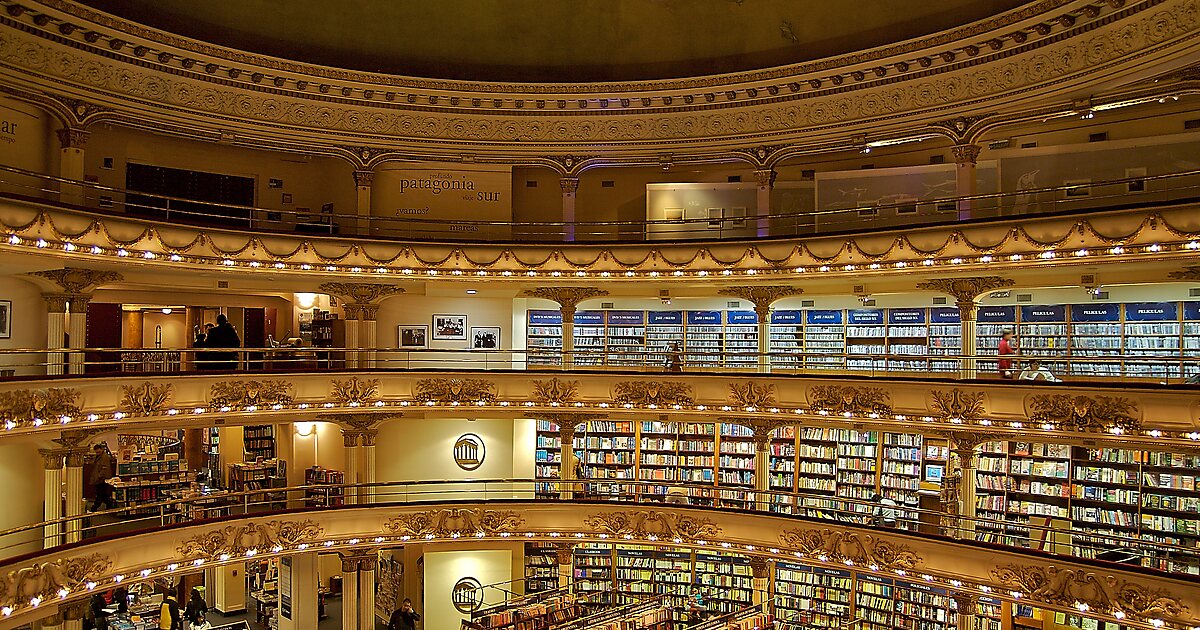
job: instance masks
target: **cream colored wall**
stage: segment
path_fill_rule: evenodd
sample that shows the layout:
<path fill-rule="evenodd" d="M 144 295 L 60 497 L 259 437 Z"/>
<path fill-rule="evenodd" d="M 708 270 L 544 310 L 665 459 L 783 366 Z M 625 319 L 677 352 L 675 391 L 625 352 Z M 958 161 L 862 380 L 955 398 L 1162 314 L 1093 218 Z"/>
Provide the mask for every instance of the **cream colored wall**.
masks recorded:
<path fill-rule="evenodd" d="M 0 96 L 0 164 L 41 173 L 58 173 L 57 143 L 54 139 L 49 115 L 36 107 Z M 0 177 L 0 189 L 6 190 L 33 197 L 56 197 L 38 192 L 42 184 L 38 179 L 4 172 Z"/>
<path fill-rule="evenodd" d="M 186 317 L 184 312 L 180 310 L 167 315 L 157 311 L 149 311 L 144 314 L 141 343 L 143 348 L 176 348 L 189 346 L 191 341 L 190 332 L 186 330 Z M 161 346 L 156 346 L 156 331 L 157 327 L 161 327 Z"/>
<path fill-rule="evenodd" d="M 0 277 L 0 300 L 11 301 L 11 337 L 0 340 L 0 350 L 14 349 L 45 348 L 47 342 L 46 333 L 47 311 L 39 289 L 31 283 L 11 276 Z M 0 369 L 14 369 L 17 375 L 45 374 L 45 370 L 42 366 L 45 356 L 40 354 L 8 355 L 0 352 Z"/>
<path fill-rule="evenodd" d="M 470 617 L 461 613 L 454 608 L 451 598 L 451 592 L 454 584 L 464 577 L 473 577 L 483 585 L 507 582 L 513 578 L 513 550 L 480 549 L 476 550 L 444 551 L 428 552 L 424 554 L 425 587 L 422 625 L 424 630 L 458 630 L 463 619 Z M 503 593 L 495 589 L 484 589 L 484 605 L 503 602 Z"/>
<path fill-rule="evenodd" d="M 0 446 L 0 488 L 4 489 L 5 498 L 4 509 L 0 511 L 0 530 L 15 528 L 43 521 L 44 488 L 42 461 L 34 442 L 6 443 Z M 5 544 L 17 545 L 4 549 L 3 556 L 13 556 L 41 549 L 41 530 L 37 529 L 5 539 Z"/>
<path fill-rule="evenodd" d="M 305 469 L 318 464 L 326 469 L 346 472 L 345 451 L 340 427 L 332 423 L 322 422 L 304 423 L 292 423 L 292 461 L 288 461 L 288 486 L 303 485 Z M 277 434 L 277 441 L 286 439 L 286 435 Z M 301 436 L 301 432 L 309 434 Z"/>
<path fill-rule="evenodd" d="M 382 481 L 495 479 L 532 478 L 535 441 L 532 419 L 435 419 L 403 418 L 386 423 L 380 430 L 377 443 L 377 480 Z M 484 462 L 475 471 L 463 471 L 453 460 L 453 445 L 460 435 L 472 433 L 482 438 L 486 448 Z"/>
<path fill-rule="evenodd" d="M 514 348 L 514 333 L 520 336 L 519 344 L 524 344 L 524 331 L 515 331 L 513 327 L 513 299 L 465 295 L 465 288 L 454 287 L 454 291 L 463 297 L 414 295 L 408 294 L 385 299 L 378 312 L 378 348 L 395 348 L 399 345 L 398 330 L 399 325 L 422 325 L 428 327 L 428 349 L 433 350 L 451 350 L 460 351 L 470 349 L 471 343 L 470 328 L 480 326 L 492 326 L 501 328 L 500 352 L 479 353 L 472 359 L 479 362 L 472 367 L 509 367 L 510 354 L 504 351 Z M 419 367 L 432 368 L 461 366 L 464 359 L 461 353 L 411 352 L 381 352 L 379 357 L 385 367 Z M 458 314 L 467 316 L 467 340 L 439 341 L 433 339 L 433 314 Z"/>

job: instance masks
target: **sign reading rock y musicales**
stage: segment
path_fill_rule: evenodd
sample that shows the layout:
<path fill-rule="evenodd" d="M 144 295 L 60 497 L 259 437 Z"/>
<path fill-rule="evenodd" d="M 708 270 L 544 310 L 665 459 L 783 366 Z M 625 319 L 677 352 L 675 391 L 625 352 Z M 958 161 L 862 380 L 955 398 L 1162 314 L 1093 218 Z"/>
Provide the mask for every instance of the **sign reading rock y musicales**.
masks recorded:
<path fill-rule="evenodd" d="M 408 234 L 419 234 L 426 229 L 433 232 L 430 236 L 450 231 L 482 236 L 506 234 L 509 228 L 476 225 L 468 222 L 483 221 L 509 222 L 512 218 L 512 168 L 487 165 L 437 164 L 425 165 L 383 164 L 376 170 L 372 187 L 372 212 L 375 217 L 397 220 L 378 223 L 376 228 Z"/>

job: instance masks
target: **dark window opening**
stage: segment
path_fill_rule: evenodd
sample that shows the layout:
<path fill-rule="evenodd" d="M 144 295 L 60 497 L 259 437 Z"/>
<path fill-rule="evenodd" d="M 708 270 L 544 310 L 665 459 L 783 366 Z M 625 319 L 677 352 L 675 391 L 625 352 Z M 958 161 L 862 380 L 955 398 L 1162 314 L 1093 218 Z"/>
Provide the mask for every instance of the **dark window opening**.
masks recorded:
<path fill-rule="evenodd" d="M 235 228 L 249 228 L 251 217 L 249 206 L 254 204 L 255 182 L 253 178 L 129 163 L 126 170 L 126 188 L 130 191 L 126 198 L 127 209 L 130 214 L 153 219 L 188 222 Z M 177 199 L 165 199 L 161 197 L 172 197 Z M 233 206 L 248 206 L 243 208 Z"/>

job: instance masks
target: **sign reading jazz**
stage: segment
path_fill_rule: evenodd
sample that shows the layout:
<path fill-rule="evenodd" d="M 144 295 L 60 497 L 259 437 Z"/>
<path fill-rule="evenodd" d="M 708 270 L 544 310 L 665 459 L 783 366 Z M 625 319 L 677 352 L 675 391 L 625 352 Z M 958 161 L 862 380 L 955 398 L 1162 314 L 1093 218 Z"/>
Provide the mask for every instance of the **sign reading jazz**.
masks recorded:
<path fill-rule="evenodd" d="M 376 169 L 371 189 L 372 216 L 381 219 L 375 227 L 383 233 L 429 236 L 453 236 L 450 232 L 482 237 L 510 235 L 510 228 L 506 224 L 512 220 L 512 168 L 489 165 L 451 164 L 418 165 L 385 163 Z M 497 225 L 480 224 L 497 221 Z"/>

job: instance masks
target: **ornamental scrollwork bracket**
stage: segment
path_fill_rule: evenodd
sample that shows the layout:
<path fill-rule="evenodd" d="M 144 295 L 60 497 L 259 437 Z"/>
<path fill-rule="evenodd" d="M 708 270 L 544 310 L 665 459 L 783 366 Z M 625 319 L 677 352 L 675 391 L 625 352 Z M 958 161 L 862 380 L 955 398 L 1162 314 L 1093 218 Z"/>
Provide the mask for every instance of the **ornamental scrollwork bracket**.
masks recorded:
<path fill-rule="evenodd" d="M 1028 401 L 1028 416 L 1031 421 L 1042 424 L 1051 424 L 1067 430 L 1084 431 L 1104 431 L 1114 429 L 1125 431 L 1138 431 L 1141 426 L 1140 414 L 1136 402 L 1125 397 L 1054 394 L 1039 394 L 1031 397 Z"/>
<path fill-rule="evenodd" d="M 276 405 L 290 405 L 294 399 L 292 393 L 293 387 L 291 383 L 283 381 L 235 380 L 233 381 L 221 381 L 211 385 L 209 403 L 213 407 L 247 407 L 251 406 L 264 407 Z"/>
<path fill-rule="evenodd" d="M 533 386 L 530 398 L 535 402 L 542 405 L 566 405 L 576 402 L 579 397 L 580 381 L 576 380 L 565 381 L 555 377 L 549 380 L 532 380 Z"/>
<path fill-rule="evenodd" d="M 744 409 L 769 407 L 776 404 L 776 389 L 774 384 L 762 384 L 751 381 L 741 383 L 730 383 L 729 388 L 729 400 L 735 405 Z"/>
<path fill-rule="evenodd" d="M 1143 618 L 1160 618 L 1180 621 L 1188 612 L 1188 606 L 1163 589 L 1154 588 L 1128 581 L 1115 575 L 1101 575 L 1083 569 L 1011 564 L 994 568 L 990 573 L 1000 583 L 1020 593 L 1028 599 L 1060 606 L 1075 607 L 1086 605 L 1087 609 L 1100 613 L 1121 613 Z"/>
<path fill-rule="evenodd" d="M 723 529 L 710 519 L 683 514 L 653 510 L 630 510 L 632 511 L 609 512 L 590 515 L 584 519 L 584 526 L 597 533 L 615 537 L 629 536 L 634 538 L 688 541 L 713 540 L 723 536 Z"/>
<path fill-rule="evenodd" d="M 385 522 L 384 528 L 396 535 L 415 538 L 426 537 L 484 536 L 515 533 L 525 523 L 525 519 L 514 511 L 473 508 L 444 508 L 397 516 Z"/>
<path fill-rule="evenodd" d="M 379 400 L 379 379 L 373 379 L 361 380 L 356 376 L 346 380 L 333 380 L 331 394 L 332 399 L 343 405 L 366 405 L 371 404 Z"/>
<path fill-rule="evenodd" d="M 892 413 L 889 393 L 881 388 L 831 385 L 820 385 L 809 388 L 808 403 L 811 409 L 825 411 L 834 414 L 844 414 L 888 416 Z"/>
<path fill-rule="evenodd" d="M 780 536 L 781 543 L 825 562 L 848 563 L 869 567 L 873 566 L 885 570 L 909 570 L 917 568 L 925 561 L 907 546 L 868 534 L 822 528 L 785 530 Z"/>
<path fill-rule="evenodd" d="M 956 388 L 949 391 L 939 390 L 931 390 L 930 395 L 930 410 L 938 419 L 944 422 L 959 421 L 968 423 L 982 417 L 985 411 L 985 394 L 981 392 L 967 392 Z"/>
<path fill-rule="evenodd" d="M 613 398 L 615 403 L 622 404 L 669 406 L 675 405 L 691 406 L 695 401 L 692 385 L 681 382 L 634 381 L 622 381 L 615 384 L 613 390 Z"/>
<path fill-rule="evenodd" d="M 487 403 L 495 403 L 497 396 L 497 387 L 493 382 L 482 379 L 435 378 L 418 380 L 414 387 L 414 397 L 418 402 L 455 403 L 473 403 L 481 401 Z"/>
<path fill-rule="evenodd" d="M 146 415 L 156 414 L 166 410 L 173 393 L 173 386 L 169 383 L 156 384 L 149 382 L 145 382 L 140 385 L 134 386 L 122 386 L 123 395 L 119 407 L 127 413 Z"/>
<path fill-rule="evenodd" d="M 175 550 L 185 559 L 208 558 L 219 558 L 223 555 L 234 557 L 242 555 L 249 551 L 256 550 L 266 551 L 278 548 L 289 549 L 302 544 L 316 542 L 324 533 L 324 529 L 311 520 L 301 521 L 272 521 L 238 526 L 230 525 L 196 535 L 184 540 Z"/>

